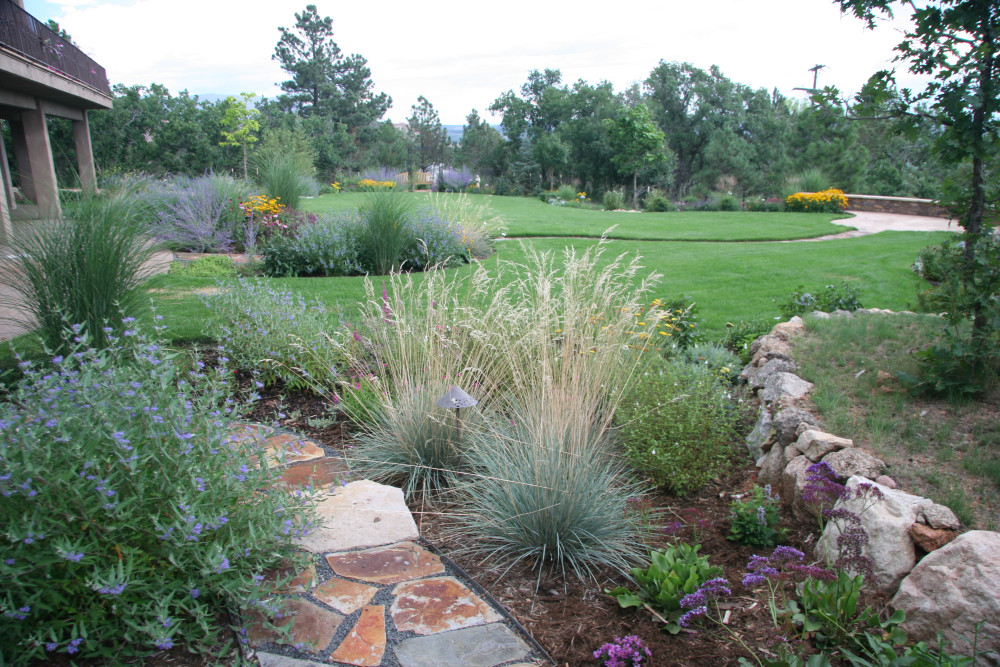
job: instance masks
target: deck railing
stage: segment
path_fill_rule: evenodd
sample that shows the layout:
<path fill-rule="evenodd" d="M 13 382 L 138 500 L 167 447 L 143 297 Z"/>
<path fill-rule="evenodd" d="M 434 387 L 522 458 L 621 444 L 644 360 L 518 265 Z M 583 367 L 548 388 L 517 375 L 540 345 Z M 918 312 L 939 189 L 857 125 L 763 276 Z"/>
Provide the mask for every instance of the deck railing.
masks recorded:
<path fill-rule="evenodd" d="M 0 0 L 0 45 L 38 62 L 42 66 L 72 78 L 106 95 L 112 96 L 105 69 L 67 40 L 62 38 L 45 24 L 9 0 Z"/>

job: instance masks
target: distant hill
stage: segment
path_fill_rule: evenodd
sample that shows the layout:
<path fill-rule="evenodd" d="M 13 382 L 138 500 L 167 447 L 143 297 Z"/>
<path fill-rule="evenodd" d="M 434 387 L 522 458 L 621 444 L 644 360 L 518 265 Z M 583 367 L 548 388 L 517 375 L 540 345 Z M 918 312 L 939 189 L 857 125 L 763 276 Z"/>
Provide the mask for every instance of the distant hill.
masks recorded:
<path fill-rule="evenodd" d="M 446 130 L 448 138 L 454 143 L 459 143 L 463 135 L 464 125 L 441 125 Z"/>

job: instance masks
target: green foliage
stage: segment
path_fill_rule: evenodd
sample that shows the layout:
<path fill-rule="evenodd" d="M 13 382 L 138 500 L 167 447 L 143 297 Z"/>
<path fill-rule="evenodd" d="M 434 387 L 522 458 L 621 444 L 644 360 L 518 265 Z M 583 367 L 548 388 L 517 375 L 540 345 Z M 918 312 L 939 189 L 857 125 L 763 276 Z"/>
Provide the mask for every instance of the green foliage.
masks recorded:
<path fill-rule="evenodd" d="M 803 315 L 816 310 L 827 312 L 842 310 L 853 312 L 863 307 L 860 299 L 861 293 L 860 288 L 854 287 L 845 281 L 839 285 L 831 284 L 826 285 L 823 289 L 814 295 L 809 292 L 804 292 L 802 286 L 792 293 L 789 301 L 779 306 L 779 311 L 786 320 L 797 315 Z"/>
<path fill-rule="evenodd" d="M 918 259 L 921 265 L 921 273 L 938 278 L 938 283 L 920 295 L 921 305 L 935 312 L 944 312 L 947 324 L 941 341 L 916 353 L 920 366 L 919 378 L 904 376 L 903 380 L 917 392 L 953 396 L 976 396 L 984 394 L 994 384 L 1000 365 L 1000 287 L 1000 243 L 992 236 L 984 236 L 977 239 L 943 243 L 941 247 L 924 249 Z M 967 253 L 969 242 L 975 245 L 975 252 Z"/>
<path fill-rule="evenodd" d="M 731 506 L 731 525 L 728 539 L 741 544 L 756 546 L 775 546 L 784 540 L 786 530 L 777 528 L 780 518 L 780 499 L 772 494 L 769 486 L 765 488 L 755 486 L 745 498 L 734 500 Z"/>
<path fill-rule="evenodd" d="M 701 343 L 684 348 L 674 357 L 677 361 L 705 368 L 722 383 L 729 384 L 735 381 L 740 371 L 740 364 L 738 359 L 728 350 L 723 346 L 711 343 Z"/>
<path fill-rule="evenodd" d="M 676 635 L 681 629 L 677 622 L 684 612 L 680 604 L 682 598 L 694 592 L 705 582 L 723 574 L 721 568 L 711 566 L 705 557 L 698 555 L 701 546 L 679 543 L 665 549 L 650 552 L 650 564 L 648 568 L 632 568 L 631 573 L 640 590 L 635 594 L 623 586 L 606 592 L 615 597 L 622 608 L 639 607 L 648 604 L 659 612 L 669 622 L 664 629 Z"/>
<path fill-rule="evenodd" d="M 450 143 L 447 136 L 447 131 L 443 128 L 437 111 L 429 100 L 421 95 L 418 100 L 411 108 L 411 115 L 407 120 L 408 130 L 413 142 L 413 157 L 416 161 L 412 166 L 420 171 L 433 164 L 444 164 L 447 160 L 447 153 Z"/>
<path fill-rule="evenodd" d="M 610 211 L 624 209 L 625 207 L 625 199 L 624 192 L 620 190 L 609 190 L 604 193 L 602 200 L 602 205 L 604 209 Z"/>
<path fill-rule="evenodd" d="M 656 483 L 681 496 L 700 489 L 710 480 L 725 471 L 735 458 L 734 449 L 736 416 L 733 412 L 726 390 L 707 369 L 651 358 L 648 366 L 625 395 L 618 416 L 622 446 L 629 460 Z"/>
<path fill-rule="evenodd" d="M 815 640 L 820 647 L 835 647 L 845 645 L 857 634 L 863 634 L 866 627 L 872 624 L 878 624 L 878 613 L 870 607 L 859 607 L 864 579 L 862 575 L 854 575 L 839 569 L 833 579 L 821 579 L 809 578 L 803 583 L 797 599 L 788 602 L 788 610 L 794 623 L 799 627 L 803 636 L 815 634 Z M 899 623 L 901 617 L 893 621 Z"/>
<path fill-rule="evenodd" d="M 230 426 L 245 410 L 231 396 L 232 375 L 223 369 L 208 372 L 201 363 L 165 349 L 163 341 L 137 333 L 126 320 L 122 336 L 109 336 L 105 349 L 92 349 L 78 326 L 78 338 L 65 343 L 66 354 L 39 365 L 22 362 L 25 379 L 0 407 L 0 488 L 5 500 L 0 505 L 0 610 L 4 618 L 0 652 L 10 665 L 49 662 L 55 655 L 118 664 L 177 645 L 203 655 L 225 646 L 228 611 L 262 604 L 268 589 L 261 586 L 262 573 L 287 558 L 297 562 L 293 541 L 307 531 L 313 519 L 308 496 L 276 486 L 278 467 L 267 464 L 253 440 L 233 437 Z"/>
<path fill-rule="evenodd" d="M 330 329 L 330 316 L 321 302 L 305 300 L 289 291 L 282 291 L 263 280 L 241 278 L 220 284 L 216 292 L 202 295 L 203 303 L 213 312 L 204 325 L 206 335 L 220 342 L 224 356 L 240 370 L 252 373 L 259 382 L 270 384 L 280 380 L 292 388 L 309 388 L 322 394 L 339 381 L 338 366 L 343 364 L 345 357 L 344 342 L 325 333 Z"/>
<path fill-rule="evenodd" d="M 259 113 L 257 109 L 247 106 L 256 94 L 244 92 L 239 100 L 233 96 L 228 96 L 225 100 L 225 109 L 221 122 L 225 129 L 220 132 L 223 138 L 220 146 L 236 146 L 241 148 L 242 157 L 243 177 L 248 179 L 248 147 L 258 141 L 256 134 L 261 128 L 260 124 L 256 117 Z"/>
<path fill-rule="evenodd" d="M 547 427 L 528 419 L 507 428 L 497 421 L 464 449 L 473 474 L 459 490 L 457 517 L 475 546 L 471 550 L 510 563 L 525 561 L 535 564 L 541 577 L 543 564 L 558 569 L 565 578 L 569 573 L 581 580 L 594 580 L 605 567 L 623 571 L 640 559 L 651 528 L 634 522 L 629 511 L 629 502 L 642 495 L 643 487 L 628 476 L 626 467 L 609 453 L 601 427 L 571 429 L 558 422 Z"/>
<path fill-rule="evenodd" d="M 307 169 L 300 156 L 280 148 L 266 149 L 261 148 L 254 157 L 255 177 L 267 196 L 276 199 L 288 209 L 297 210 L 302 197 L 308 194 L 314 187 L 311 169 Z"/>
<path fill-rule="evenodd" d="M 170 273 L 173 275 L 191 277 L 225 277 L 234 276 L 237 271 L 235 263 L 228 255 L 212 255 L 189 262 L 173 262 L 170 267 Z"/>
<path fill-rule="evenodd" d="M 742 363 L 747 364 L 750 360 L 750 346 L 753 341 L 771 331 L 774 324 L 773 320 L 763 319 L 755 319 L 751 320 L 741 320 L 735 324 L 727 321 L 725 335 L 721 338 L 720 343 L 735 354 L 739 355 Z"/>
<path fill-rule="evenodd" d="M 301 115 L 335 119 L 350 131 L 367 126 L 381 118 L 391 105 L 391 98 L 384 93 L 374 94 L 370 71 L 365 58 L 357 54 L 345 57 L 333 39 L 332 18 L 326 17 L 320 18 L 316 6 L 309 4 L 302 13 L 295 13 L 296 23 L 292 29 L 279 27 L 281 37 L 276 46 L 273 57 L 292 78 L 280 84 L 284 93 L 277 102 Z"/>
<path fill-rule="evenodd" d="M 19 313 L 27 330 L 34 329 L 45 345 L 57 352 L 64 347 L 63 331 L 68 324 L 81 324 L 99 347 L 104 344 L 103 327 L 110 326 L 120 333 L 122 328 L 120 317 L 138 315 L 146 299 L 142 287 L 147 275 L 144 265 L 154 251 L 146 234 L 134 200 L 127 196 L 101 196 L 90 194 L 64 208 L 64 219 L 17 230 L 9 245 L 10 258 L 0 267 L 0 284 L 12 290 L 2 302 Z"/>
<path fill-rule="evenodd" d="M 645 210 L 648 212 L 672 212 L 677 210 L 676 206 L 668 198 L 662 194 L 658 193 L 648 197 L 645 201 Z"/>
<path fill-rule="evenodd" d="M 412 200 L 402 197 L 391 191 L 372 192 L 360 210 L 361 223 L 357 239 L 360 263 L 375 274 L 384 275 L 399 267 L 404 251 L 411 241 L 406 224 L 413 211 Z"/>
<path fill-rule="evenodd" d="M 665 336 L 655 335 L 662 339 L 661 345 L 666 346 L 670 350 L 683 350 L 703 342 L 703 336 L 699 328 L 701 323 L 697 303 L 688 296 L 684 296 L 665 301 L 658 299 L 654 301 L 654 305 L 660 307 L 663 314 L 657 327 L 665 330 Z"/>
<path fill-rule="evenodd" d="M 278 277 L 309 276 L 339 276 L 360 273 L 358 245 L 358 231 L 359 219 L 357 214 L 346 213 L 298 226 L 293 232 L 271 235 L 262 249 L 262 270 L 266 275 Z"/>

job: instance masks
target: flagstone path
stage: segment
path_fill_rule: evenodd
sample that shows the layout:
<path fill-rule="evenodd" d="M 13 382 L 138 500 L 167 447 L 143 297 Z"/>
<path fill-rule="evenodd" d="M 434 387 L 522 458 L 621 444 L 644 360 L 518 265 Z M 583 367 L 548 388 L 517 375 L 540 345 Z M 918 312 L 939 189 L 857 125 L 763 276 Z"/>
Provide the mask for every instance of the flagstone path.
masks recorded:
<path fill-rule="evenodd" d="M 285 466 L 279 482 L 293 486 L 311 483 L 323 489 L 317 508 L 320 525 L 299 541 L 299 546 L 311 555 L 311 564 L 301 572 L 277 571 L 267 578 L 273 582 L 296 574 L 277 591 L 280 617 L 274 625 L 291 628 L 284 637 L 275 629 L 266 627 L 262 617 L 249 618 L 246 636 L 260 667 L 318 667 L 322 665 L 351 665 L 365 667 L 526 667 L 552 664 L 543 650 L 487 592 L 421 538 L 400 489 L 365 480 L 350 481 L 350 471 L 344 458 L 329 456 L 313 441 L 293 433 L 258 424 L 240 424 L 232 437 L 257 441 L 266 460 Z"/>

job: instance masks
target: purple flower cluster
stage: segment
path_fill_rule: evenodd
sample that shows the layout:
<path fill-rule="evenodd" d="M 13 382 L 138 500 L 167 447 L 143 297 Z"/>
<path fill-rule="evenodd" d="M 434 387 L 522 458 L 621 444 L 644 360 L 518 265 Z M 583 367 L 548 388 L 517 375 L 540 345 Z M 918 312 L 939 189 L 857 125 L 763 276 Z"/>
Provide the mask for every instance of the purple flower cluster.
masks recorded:
<path fill-rule="evenodd" d="M 629 635 L 623 638 L 615 637 L 613 643 L 606 643 L 593 653 L 594 658 L 602 661 L 603 667 L 637 667 L 643 664 L 646 659 L 652 657 L 652 653 L 637 635 Z"/>
<path fill-rule="evenodd" d="M 687 610 L 679 619 L 677 624 L 683 627 L 689 627 L 695 619 L 707 613 L 709 602 L 724 597 L 730 597 L 732 593 L 727 580 L 723 578 L 714 578 L 705 582 L 694 592 L 681 599 L 680 607 Z"/>
<path fill-rule="evenodd" d="M 803 564 L 804 552 L 788 546 L 777 546 L 769 557 L 753 555 L 748 562 L 747 567 L 748 572 L 741 581 L 746 588 L 756 588 L 765 584 L 776 585 L 781 581 L 798 577 L 809 577 L 817 579 L 831 579 L 835 576 L 833 572 L 824 568 L 813 565 Z"/>
<path fill-rule="evenodd" d="M 823 510 L 832 508 L 838 500 L 846 499 L 849 494 L 847 487 L 841 484 L 836 474 L 830 465 L 826 461 L 821 461 L 808 466 L 807 471 L 808 475 L 802 495 L 802 501 L 813 509 L 814 514 L 820 515 Z"/>

